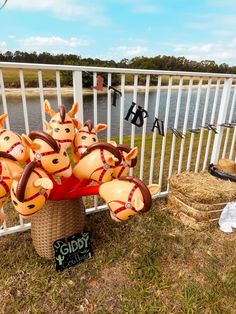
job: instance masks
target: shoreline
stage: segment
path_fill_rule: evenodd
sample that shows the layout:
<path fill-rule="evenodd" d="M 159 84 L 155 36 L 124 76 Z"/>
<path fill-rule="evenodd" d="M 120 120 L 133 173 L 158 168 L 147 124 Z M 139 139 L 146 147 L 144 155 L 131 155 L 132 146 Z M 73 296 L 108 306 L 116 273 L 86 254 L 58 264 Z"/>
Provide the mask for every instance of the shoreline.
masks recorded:
<path fill-rule="evenodd" d="M 21 89 L 19 88 L 5 88 L 5 95 L 8 97 L 21 97 Z M 39 97 L 39 88 L 25 88 L 25 93 L 27 97 Z M 57 94 L 57 88 L 52 88 L 48 87 L 50 88 L 43 88 L 43 91 L 44 97 L 56 96 Z M 73 96 L 73 87 L 61 87 L 61 96 Z M 93 90 L 90 88 L 84 88 L 83 91 L 83 95 L 86 96 L 93 95 Z M 138 86 L 137 91 L 137 92 L 141 93 L 145 93 L 145 86 Z M 134 86 L 125 86 L 125 92 L 133 92 Z M 154 92 L 157 90 L 157 86 L 149 86 L 149 92 Z M 98 95 L 102 95 L 107 94 L 107 88 L 104 87 L 104 90 L 102 91 L 97 92 Z M 177 85 L 173 85 L 170 90 L 178 90 L 179 86 Z M 161 91 L 166 91 L 168 90 L 168 86 L 161 86 Z M 181 90 L 186 90 L 188 89 L 188 85 L 184 85 Z M 192 89 L 197 89 L 199 85 L 193 85 Z M 207 88 L 207 85 L 202 85 L 202 88 Z M 121 89 L 121 86 L 119 86 L 115 87 L 119 90 Z M 211 85 L 211 87 L 215 87 L 217 85 Z M 2 96 L 1 89 L 0 91 L 0 96 Z"/>

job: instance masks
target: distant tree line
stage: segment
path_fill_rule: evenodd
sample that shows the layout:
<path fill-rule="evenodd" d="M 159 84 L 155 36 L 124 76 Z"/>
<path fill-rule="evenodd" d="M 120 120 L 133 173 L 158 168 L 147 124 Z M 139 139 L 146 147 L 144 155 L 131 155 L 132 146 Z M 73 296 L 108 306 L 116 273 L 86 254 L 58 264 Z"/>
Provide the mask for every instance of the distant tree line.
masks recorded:
<path fill-rule="evenodd" d="M 12 52 L 8 51 L 4 53 L 0 53 L 0 61 L 7 62 L 37 63 L 48 64 L 72 65 L 85 66 L 109 67 L 118 68 L 125 68 L 148 69 L 161 70 L 184 71 L 200 72 L 223 73 L 229 73 L 236 74 L 236 66 L 230 66 L 226 63 L 218 64 L 214 61 L 210 60 L 204 60 L 199 62 L 187 59 L 184 57 L 179 57 L 160 55 L 153 57 L 145 57 L 143 56 L 130 59 L 123 59 L 117 62 L 113 60 L 101 60 L 97 58 L 83 58 L 79 55 L 73 54 L 60 54 L 54 55 L 47 52 L 40 53 L 34 52 L 31 53 L 19 51 Z M 72 85 L 72 77 L 71 72 L 63 71 L 61 74 L 61 82 L 62 86 Z M 84 87 L 90 87 L 92 84 L 92 79 L 91 75 L 84 73 L 83 81 Z M 120 75 L 112 75 L 112 84 L 117 85 L 120 83 Z M 126 77 L 126 84 L 133 84 L 133 77 L 128 75 Z M 146 79 L 140 75 L 139 82 L 141 83 Z M 49 81 L 47 85 L 55 85 L 55 81 Z M 37 82 L 32 82 L 31 86 L 37 84 Z M 157 81 L 153 78 L 154 81 L 151 84 Z"/>

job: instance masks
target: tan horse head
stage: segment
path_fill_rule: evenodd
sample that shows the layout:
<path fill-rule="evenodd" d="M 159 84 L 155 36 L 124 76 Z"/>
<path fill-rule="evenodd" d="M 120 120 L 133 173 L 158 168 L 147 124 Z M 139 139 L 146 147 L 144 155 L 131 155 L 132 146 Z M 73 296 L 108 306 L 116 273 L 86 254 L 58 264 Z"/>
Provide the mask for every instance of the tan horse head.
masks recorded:
<path fill-rule="evenodd" d="M 113 175 L 114 167 L 121 162 L 121 156 L 119 150 L 115 147 L 110 144 L 106 143 L 96 143 L 90 146 L 89 146 L 85 153 L 81 157 L 79 162 L 75 166 L 73 170 L 73 175 L 79 179 L 89 179 L 100 183 L 109 181 L 113 179 Z"/>
<path fill-rule="evenodd" d="M 112 219 L 118 222 L 126 220 L 130 217 L 135 215 L 139 212 L 144 212 L 148 211 L 151 207 L 152 203 L 152 195 L 159 193 L 160 189 L 159 185 L 154 184 L 146 186 L 140 179 L 128 176 L 127 176 L 102 184 L 99 189 L 99 194 L 105 201 L 108 205 L 110 210 L 110 214 Z"/>
<path fill-rule="evenodd" d="M 122 176 L 126 176 L 128 173 L 130 168 L 131 168 L 135 167 L 137 163 L 137 159 L 138 149 L 137 147 L 132 148 L 132 149 L 127 146 L 128 145 L 120 144 L 116 145 L 116 143 L 114 142 L 110 142 L 118 148 L 121 154 L 122 158 L 122 160 L 120 164 L 114 168 L 113 178 L 118 178 Z"/>
<path fill-rule="evenodd" d="M 28 160 L 29 156 L 29 151 L 25 145 L 23 144 L 22 139 L 20 135 L 12 131 L 8 130 L 4 128 L 4 122 L 6 119 L 8 115 L 4 114 L 0 116 L 0 151 L 4 151 L 4 152 L 8 153 L 14 157 L 20 162 L 24 162 Z"/>
<path fill-rule="evenodd" d="M 75 136 L 72 146 L 72 156 L 74 161 L 77 162 L 79 161 L 81 154 L 82 154 L 86 151 L 89 146 L 97 142 L 98 142 L 97 132 L 98 133 L 108 128 L 106 124 L 98 124 L 94 127 L 92 122 L 93 121 L 89 120 L 84 123 L 84 126 L 82 126 L 78 123 L 76 126 L 77 130 L 78 130 Z"/>
<path fill-rule="evenodd" d="M 59 145 L 54 138 L 45 132 L 39 132 L 35 131 L 30 133 L 29 136 L 23 135 L 22 136 L 24 142 L 30 149 L 30 161 L 37 161 L 39 166 L 41 166 L 44 170 L 53 175 L 57 177 L 70 177 L 72 173 L 72 169 L 70 163 L 70 159 L 65 149 Z"/>
<path fill-rule="evenodd" d="M 13 156 L 5 152 L 0 152 L 0 207 L 3 207 L 4 204 L 8 198 L 10 194 L 11 184 L 12 186 L 12 180 L 10 171 L 14 171 L 18 173 L 22 173 L 22 169 L 20 165 Z"/>
<path fill-rule="evenodd" d="M 43 206 L 48 198 L 50 193 L 50 191 L 53 187 L 53 183 L 48 177 L 46 173 L 43 169 L 38 167 L 38 163 L 33 161 L 28 164 L 23 171 L 21 175 L 12 173 L 13 179 L 11 190 L 11 197 L 12 203 L 18 213 L 24 218 L 28 218 L 39 211 Z"/>
<path fill-rule="evenodd" d="M 64 104 L 59 106 L 59 110 L 57 113 L 52 109 L 50 104 L 48 100 L 45 100 L 43 106 L 45 113 L 47 113 L 51 118 L 50 122 L 44 121 L 45 125 L 48 133 L 59 143 L 66 149 L 71 146 L 73 140 L 75 136 L 75 128 L 73 118 L 78 111 L 78 102 L 74 103 L 70 111 L 66 113 Z"/>

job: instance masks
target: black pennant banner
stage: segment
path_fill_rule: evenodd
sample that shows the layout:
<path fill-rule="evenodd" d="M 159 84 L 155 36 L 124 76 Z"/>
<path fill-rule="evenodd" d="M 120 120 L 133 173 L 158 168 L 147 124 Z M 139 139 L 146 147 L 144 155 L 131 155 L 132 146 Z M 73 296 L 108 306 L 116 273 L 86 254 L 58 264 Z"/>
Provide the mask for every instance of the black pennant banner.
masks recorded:
<path fill-rule="evenodd" d="M 144 123 L 144 119 L 145 119 L 149 116 L 147 110 L 143 109 L 142 107 L 138 105 L 133 101 L 125 117 L 125 121 L 129 121 L 130 119 L 130 123 L 138 127 L 142 127 Z M 112 96 L 112 106 L 116 107 L 117 97 L 122 95 L 121 91 L 114 87 L 105 83 L 104 79 L 100 75 L 97 78 L 97 84 L 98 85 L 91 87 L 101 91 L 104 85 L 108 89 L 113 91 Z M 204 126 L 194 128 L 190 128 L 186 131 L 197 134 L 203 129 L 210 131 L 212 131 L 216 134 L 218 134 L 217 125 L 213 124 L 208 123 Z M 164 121 L 159 119 L 160 118 L 155 117 L 151 131 L 154 132 L 155 128 L 157 128 L 158 134 L 163 137 L 165 136 L 164 125 Z M 174 135 L 178 138 L 184 139 L 186 134 L 183 133 L 177 129 L 171 127 L 166 129 L 171 130 Z M 230 122 L 226 122 L 218 125 L 219 126 L 227 128 L 232 128 L 236 127 L 236 121 L 232 121 Z M 85 71 L 88 75 L 93 76 L 90 72 Z"/>

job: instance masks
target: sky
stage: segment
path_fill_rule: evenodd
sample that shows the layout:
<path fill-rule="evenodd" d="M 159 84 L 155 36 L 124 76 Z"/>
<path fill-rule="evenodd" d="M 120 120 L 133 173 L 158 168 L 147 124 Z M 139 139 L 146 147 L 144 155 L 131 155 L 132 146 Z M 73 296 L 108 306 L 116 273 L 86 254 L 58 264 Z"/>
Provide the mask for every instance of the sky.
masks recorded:
<path fill-rule="evenodd" d="M 200 61 L 205 60 L 214 60 L 218 63 L 226 63 L 230 65 L 236 65 L 236 0 L 93 0 L 9 0 L 0 12 L 0 51 L 5 53 L 8 49 L 13 52 L 17 50 L 31 52 L 35 51 L 39 53 L 45 51 L 53 54 L 62 53 L 67 54 L 72 53 L 87 57 L 119 61 L 124 58 L 129 59 L 140 56 L 149 56 L 164 55 L 183 56 L 189 59 Z M 5 1 L 0 0 L 0 7 Z"/>

